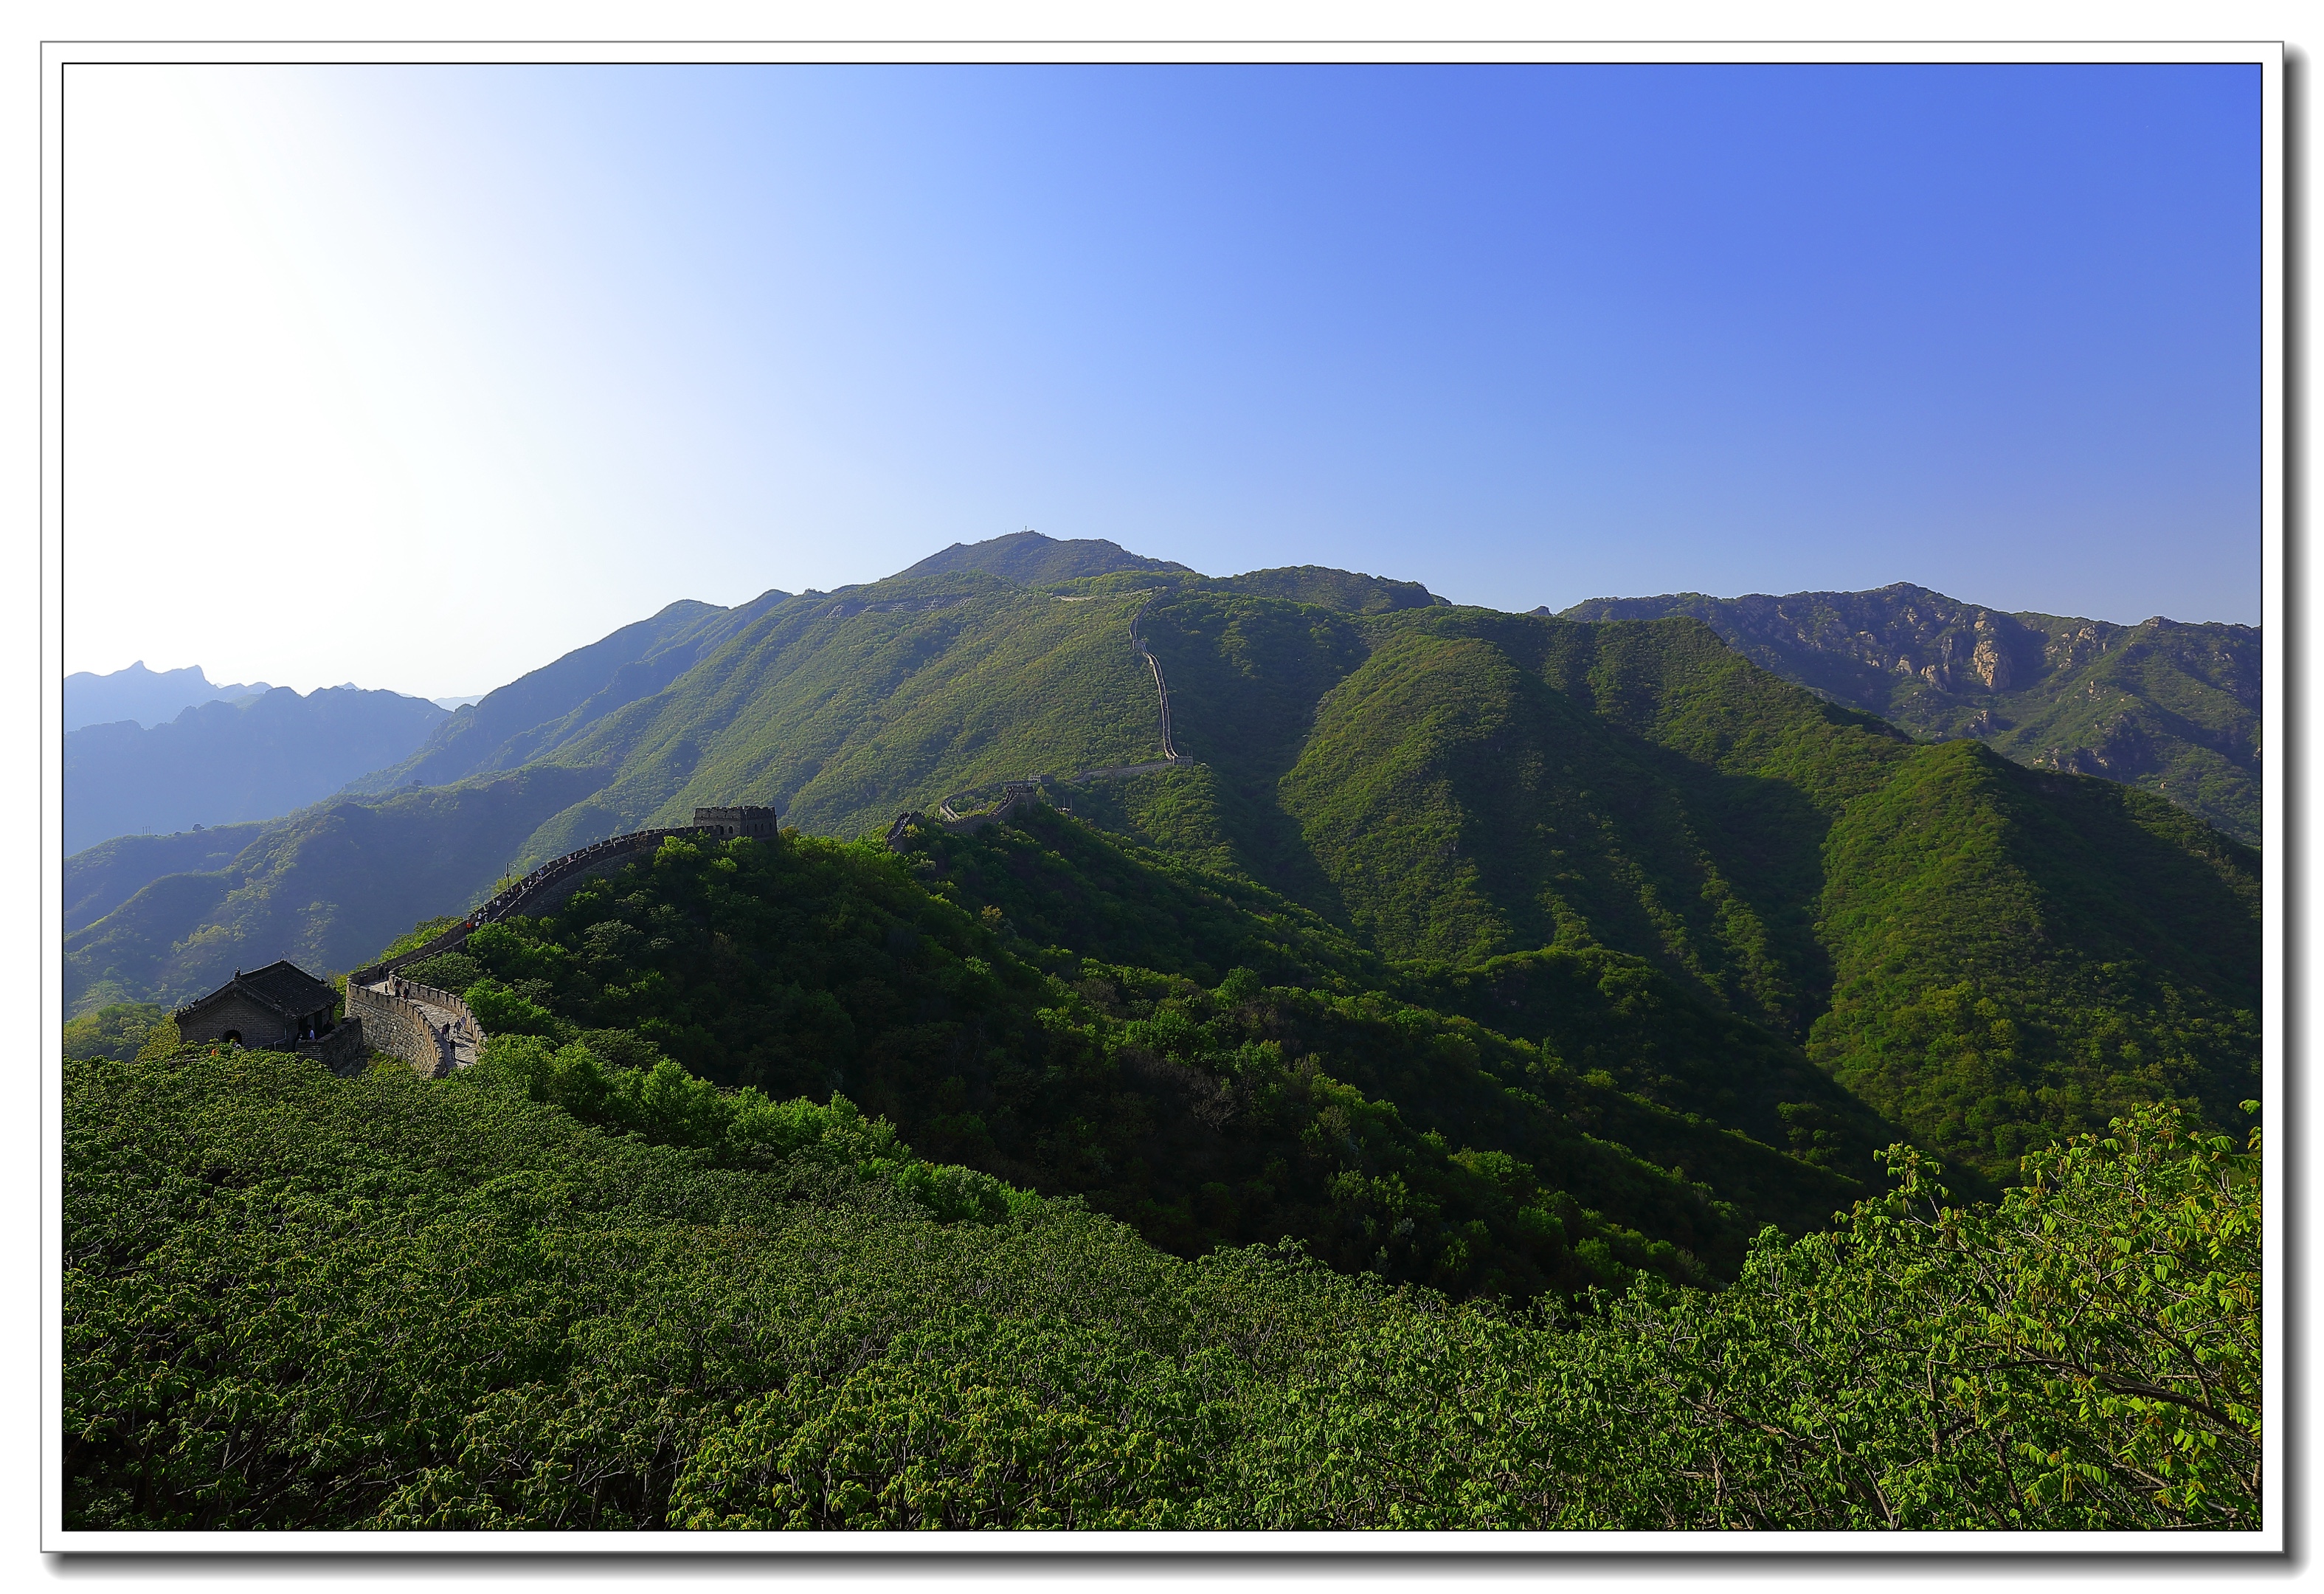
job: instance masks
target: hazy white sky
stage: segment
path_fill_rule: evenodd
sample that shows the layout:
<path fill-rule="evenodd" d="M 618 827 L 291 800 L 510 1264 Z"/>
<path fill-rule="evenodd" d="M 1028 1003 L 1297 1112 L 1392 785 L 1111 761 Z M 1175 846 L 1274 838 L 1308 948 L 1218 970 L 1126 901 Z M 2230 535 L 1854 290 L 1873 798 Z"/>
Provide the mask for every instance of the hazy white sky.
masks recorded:
<path fill-rule="evenodd" d="M 71 67 L 65 102 L 67 669 L 203 664 L 213 680 L 383 686 L 430 696 L 484 690 L 681 597 L 715 601 L 875 579 L 943 546 L 1034 526 L 1055 536 L 1102 536 L 1214 572 L 1313 561 L 1423 580 L 1455 600 L 1522 608 L 1601 595 L 1923 584 L 2004 608 L 2256 622 L 2259 607 L 2258 108 L 2256 69 L 692 70 Z"/>

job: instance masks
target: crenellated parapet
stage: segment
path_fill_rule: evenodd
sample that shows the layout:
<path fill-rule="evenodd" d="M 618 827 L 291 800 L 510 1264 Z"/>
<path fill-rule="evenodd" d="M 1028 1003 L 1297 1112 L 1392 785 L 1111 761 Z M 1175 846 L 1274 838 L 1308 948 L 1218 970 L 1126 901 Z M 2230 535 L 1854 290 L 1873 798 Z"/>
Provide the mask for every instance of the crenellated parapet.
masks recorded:
<path fill-rule="evenodd" d="M 374 984 L 384 977 L 457 947 L 482 925 L 514 916 L 535 914 L 568 896 L 584 880 L 623 865 L 637 854 L 656 851 L 665 839 L 691 838 L 703 833 L 696 826 L 651 829 L 609 838 L 547 862 L 495 894 L 461 922 L 418 948 L 349 974 L 349 984 Z"/>
<path fill-rule="evenodd" d="M 475 1062 L 487 1036 L 461 996 L 405 978 L 399 971 L 459 947 L 479 928 L 499 920 L 538 913 L 560 902 L 587 879 L 618 867 L 674 839 L 773 838 L 780 817 L 771 807 L 697 808 L 696 825 L 641 830 L 605 839 L 543 864 L 500 892 L 463 920 L 420 947 L 347 975 L 346 1013 L 363 1021 L 359 1033 L 372 1049 L 400 1057 L 428 1078 L 442 1077 Z"/>

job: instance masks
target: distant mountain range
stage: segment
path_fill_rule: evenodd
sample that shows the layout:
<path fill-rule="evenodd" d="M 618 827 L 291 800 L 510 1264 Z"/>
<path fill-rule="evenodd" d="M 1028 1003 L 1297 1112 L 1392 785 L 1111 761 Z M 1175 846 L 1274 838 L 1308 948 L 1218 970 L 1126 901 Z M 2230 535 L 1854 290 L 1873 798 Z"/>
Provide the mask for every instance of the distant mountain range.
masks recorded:
<path fill-rule="evenodd" d="M 1718 599 L 1697 594 L 1589 600 L 1561 612 L 1574 620 L 1650 619 L 1682 614 L 1702 621 L 1751 661 L 1832 700 L 1871 712 L 1925 739 L 1976 738 L 2020 764 L 2123 782 L 2163 795 L 2246 843 L 2261 840 L 2262 634 L 2254 626 L 2152 618 L 2134 626 L 2087 619 L 1989 610 L 1903 582 L 1868 593 L 1813 592 Z"/>
<path fill-rule="evenodd" d="M 801 829 L 849 838 L 999 780 L 1148 764 L 1161 757 L 1155 683 L 1131 624 L 1167 680 L 1180 767 L 1061 789 L 1074 818 L 1206 891 L 1289 904 L 1361 957 L 1439 991 L 1427 1001 L 1526 1037 L 1581 997 L 1541 956 L 1623 958 L 1787 1067 L 1813 1064 L 1859 1105 L 1987 1174 L 2005 1172 L 2020 1146 L 2158 1095 L 2191 1101 L 2221 1123 L 2257 1080 L 2257 859 L 2251 850 L 2144 790 L 2007 761 L 1967 735 L 1933 744 L 1757 666 L 1698 617 L 1534 617 L 1443 604 L 1419 585 L 1309 567 L 1215 580 L 1102 544 L 1019 537 L 941 554 L 946 568 L 826 593 L 771 594 L 733 609 L 679 604 L 493 693 L 438 725 L 415 751 L 336 797 L 263 826 L 228 862 L 118 842 L 67 867 L 67 898 L 94 910 L 66 939 L 68 1003 L 183 996 L 276 955 L 328 970 L 361 962 L 424 917 L 466 911 L 503 875 L 614 832 L 686 820 L 699 802 L 771 802 Z M 1154 919 L 1176 895 L 1132 877 L 1103 889 L 1065 868 L 1036 901 L 973 885 L 1006 913 L 1178 937 L 1177 965 L 1206 982 L 1248 955 Z M 1896 622 L 1931 625 L 1932 653 L 1879 653 L 1937 692 L 2024 690 L 2039 660 L 1993 616 L 1947 630 L 1914 598 Z M 1801 1098 L 1778 1116 L 1800 1156 L 1856 1135 Z M 2092 628 L 2078 669 L 2131 652 L 2136 632 Z M 139 867 L 173 870 L 122 895 Z"/>
<path fill-rule="evenodd" d="M 85 726 L 66 734 L 63 746 L 63 840 L 68 856 L 110 838 L 275 818 L 335 792 L 351 779 L 405 756 L 447 714 L 428 700 L 382 690 L 329 687 L 304 696 L 289 688 L 274 688 L 235 701 L 214 700 L 181 709 L 173 719 L 148 727 L 125 720 Z"/>
<path fill-rule="evenodd" d="M 217 700 L 241 699 L 271 690 L 264 681 L 221 686 L 210 683 L 199 664 L 164 672 L 149 671 L 140 660 L 123 670 L 104 674 L 78 672 L 67 675 L 64 684 L 64 729 L 69 732 L 88 725 L 129 721 L 148 727 L 174 719 L 185 709 Z"/>

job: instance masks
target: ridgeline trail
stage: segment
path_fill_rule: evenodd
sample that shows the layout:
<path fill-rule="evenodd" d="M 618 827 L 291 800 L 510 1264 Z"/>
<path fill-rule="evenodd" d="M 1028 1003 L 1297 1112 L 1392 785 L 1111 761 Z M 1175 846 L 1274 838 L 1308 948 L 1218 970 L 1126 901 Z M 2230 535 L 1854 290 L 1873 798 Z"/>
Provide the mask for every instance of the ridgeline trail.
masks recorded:
<path fill-rule="evenodd" d="M 1043 786 L 1132 777 L 1192 765 L 1195 761 L 1177 754 L 1173 737 L 1170 704 L 1166 678 L 1139 628 L 1151 598 L 1130 618 L 1131 650 L 1148 663 L 1157 690 L 1162 760 L 1143 763 L 1087 769 L 1059 777 L 1045 774 L 971 788 L 947 795 L 938 805 L 937 819 L 948 830 L 973 830 L 1003 820 L 1016 811 L 1018 803 L 1032 800 Z M 889 830 L 891 845 L 908 824 L 923 816 L 909 812 L 899 815 Z M 1001 800 L 993 809 L 979 811 L 969 806 L 997 792 Z M 1061 602 L 1086 601 L 1087 598 L 1060 598 Z"/>

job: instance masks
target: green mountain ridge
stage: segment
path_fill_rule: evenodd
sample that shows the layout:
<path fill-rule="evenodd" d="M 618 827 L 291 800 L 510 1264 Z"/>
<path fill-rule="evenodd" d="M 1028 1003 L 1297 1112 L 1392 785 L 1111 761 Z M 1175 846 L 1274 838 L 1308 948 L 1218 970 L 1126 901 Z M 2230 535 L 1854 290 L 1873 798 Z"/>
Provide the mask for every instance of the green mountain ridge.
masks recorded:
<path fill-rule="evenodd" d="M 751 603 L 729 609 L 689 600 L 671 604 L 649 619 L 622 627 L 522 677 L 451 715 L 409 758 L 349 783 L 346 795 L 374 794 L 410 785 L 438 785 L 484 774 L 512 769 L 553 751 L 615 709 L 663 690 L 736 628 L 789 595 L 771 590 Z"/>
<path fill-rule="evenodd" d="M 2169 1097 L 2222 1125 L 2257 1080 L 2257 858 L 2246 848 L 2134 787 L 2011 765 L 1973 741 L 1929 744 L 1760 669 L 1693 617 L 1580 622 L 1422 602 L 1425 588 L 1338 572 L 1259 572 L 1229 580 L 1117 565 L 1036 588 L 973 569 L 770 599 L 731 617 L 670 684 L 573 725 L 521 770 L 364 802 L 321 806 L 266 829 L 229 869 L 160 880 L 67 940 L 69 1002 L 191 995 L 234 966 L 286 953 L 346 968 L 418 920 L 473 906 L 500 875 L 617 831 L 685 821 L 697 802 L 769 802 L 801 829 L 842 837 L 884 831 L 895 816 L 989 782 L 1158 759 L 1154 678 L 1130 642 L 1133 617 L 1168 681 L 1181 767 L 1068 790 L 1074 816 L 1207 879 L 1206 892 L 1263 891 L 1273 931 L 1227 920 L 1125 960 L 1204 984 L 1296 922 L 1300 984 L 1333 972 L 1360 990 L 1404 991 L 1402 966 L 1446 970 L 1436 1006 L 1458 1013 L 1545 1013 L 1571 990 L 1652 976 L 1661 1010 L 1772 1079 L 1809 1061 L 1842 1091 L 1828 1100 L 1737 1088 L 1768 1144 L 1810 1145 L 1844 1123 L 1886 1117 L 1987 1179 L 2006 1177 L 2022 1146 L 2099 1124 L 2128 1105 Z M 1614 1078 L 1625 1055 L 1677 1088 L 1717 1073 L 1695 1046 L 1661 1056 L 1649 1022 L 1593 1044 Z M 1105 913 L 1058 941 L 1099 960 Z M 1114 889 L 1130 903 L 1160 888 L 1136 870 Z M 377 881 L 399 848 L 427 865 Z"/>
<path fill-rule="evenodd" d="M 955 543 L 898 573 L 907 579 L 973 571 L 997 576 L 1020 585 L 1032 586 L 1117 572 L 1166 572 L 1195 574 L 1185 565 L 1131 553 L 1111 541 L 1101 539 L 1052 539 L 1028 530 L 972 544 Z"/>
<path fill-rule="evenodd" d="M 151 882 L 166 876 L 215 872 L 228 867 L 264 828 L 258 821 L 228 826 L 206 827 L 164 835 L 120 836 L 67 857 L 63 865 L 64 906 L 63 931 L 69 935 L 115 911 Z"/>
<path fill-rule="evenodd" d="M 1317 983 L 1292 959 L 1280 986 L 1246 967 L 1206 987 L 1187 977 L 1031 942 L 981 888 L 1028 862 L 1052 884 L 1074 870 L 1052 840 L 1093 869 L 1157 874 L 1077 821 L 1053 816 L 1029 857 L 1023 844 L 922 832 L 905 851 L 788 837 L 775 844 L 667 844 L 652 859 L 585 886 L 549 918 L 493 926 L 409 971 L 413 978 L 460 987 L 504 1053 L 528 1033 L 641 1069 L 668 1055 L 697 1078 L 778 1098 L 841 1091 L 933 1155 L 1047 1194 L 1075 1194 L 1181 1255 L 1295 1235 L 1335 1265 L 1467 1293 L 1532 1293 L 1618 1281 L 1642 1265 L 1683 1279 L 1730 1275 L 1750 1235 L 1768 1220 L 1801 1232 L 1867 1189 L 1877 1129 L 1867 1125 L 1840 1172 L 1570 1067 L 1557 1052 L 1344 981 Z M 1208 883 L 1189 874 L 1130 904 L 1204 894 Z M 1568 1015 L 1567 1032 L 1593 1032 L 1594 1011 Z"/>
<path fill-rule="evenodd" d="M 1907 583 L 1863 593 L 1814 592 L 1719 599 L 1692 593 L 1644 598 L 1594 598 L 1562 612 L 1572 620 L 1647 619 L 1683 614 L 1705 622 L 1752 662 L 1840 702 L 1874 713 L 1926 739 L 1977 738 L 2019 763 L 2115 780 L 2162 794 L 2248 844 L 2261 840 L 2262 641 L 2257 627 L 2152 618 L 2134 627 L 2089 619 L 1984 609 Z"/>

